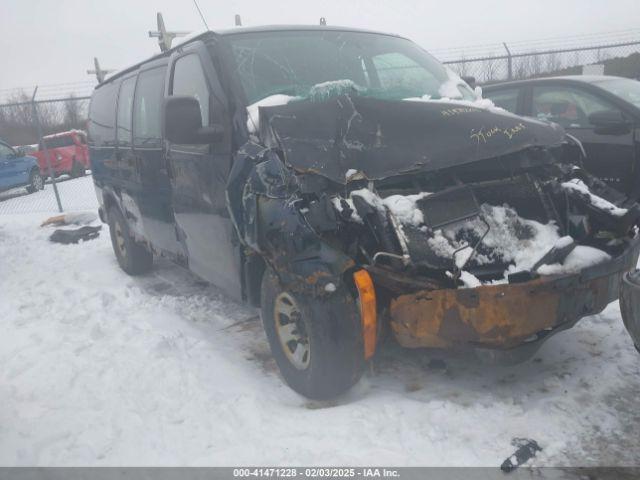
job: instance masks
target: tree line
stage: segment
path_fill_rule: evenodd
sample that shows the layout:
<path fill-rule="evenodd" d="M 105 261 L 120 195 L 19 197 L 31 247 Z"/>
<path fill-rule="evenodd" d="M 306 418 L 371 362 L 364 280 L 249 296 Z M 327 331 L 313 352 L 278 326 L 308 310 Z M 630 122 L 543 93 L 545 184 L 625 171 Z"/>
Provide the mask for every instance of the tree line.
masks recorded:
<path fill-rule="evenodd" d="M 39 142 L 37 126 L 35 121 L 33 105 L 29 103 L 31 99 L 25 91 L 15 93 L 6 98 L 0 106 L 0 138 L 13 146 L 35 144 Z M 36 103 L 37 114 L 44 134 L 46 135 L 74 129 L 85 129 L 87 116 L 88 100 L 78 100 L 72 93 L 66 100 L 59 102 Z M 6 105 L 20 103 L 22 105 Z"/>

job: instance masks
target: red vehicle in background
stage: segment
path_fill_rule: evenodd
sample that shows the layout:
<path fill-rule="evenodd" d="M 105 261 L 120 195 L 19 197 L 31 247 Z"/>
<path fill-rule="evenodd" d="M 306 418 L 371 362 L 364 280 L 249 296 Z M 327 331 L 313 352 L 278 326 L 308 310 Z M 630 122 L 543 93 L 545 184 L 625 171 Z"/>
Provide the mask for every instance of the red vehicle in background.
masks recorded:
<path fill-rule="evenodd" d="M 78 130 L 73 130 L 45 136 L 44 141 L 48 150 L 53 172 L 56 177 L 62 174 L 67 174 L 74 178 L 84 175 L 87 169 L 90 169 L 89 154 L 86 139 L 86 132 Z M 49 176 L 46 154 L 43 145 L 40 144 L 37 151 L 30 154 L 37 158 L 40 170 L 43 176 Z"/>

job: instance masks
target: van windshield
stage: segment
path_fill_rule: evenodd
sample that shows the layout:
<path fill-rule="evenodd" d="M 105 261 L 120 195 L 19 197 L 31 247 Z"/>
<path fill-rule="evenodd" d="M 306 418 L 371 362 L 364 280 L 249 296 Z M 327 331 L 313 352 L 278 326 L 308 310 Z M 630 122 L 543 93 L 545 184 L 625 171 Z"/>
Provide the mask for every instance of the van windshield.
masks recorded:
<path fill-rule="evenodd" d="M 274 31 L 232 34 L 226 37 L 231 46 L 237 66 L 237 71 L 249 105 L 272 95 L 281 94 L 302 97 L 342 93 L 346 88 L 361 95 L 392 100 L 421 97 L 430 99 L 453 98 L 468 100 L 475 100 L 475 94 L 469 87 L 428 53 L 410 41 L 389 35 L 355 32 L 333 31 Z"/>

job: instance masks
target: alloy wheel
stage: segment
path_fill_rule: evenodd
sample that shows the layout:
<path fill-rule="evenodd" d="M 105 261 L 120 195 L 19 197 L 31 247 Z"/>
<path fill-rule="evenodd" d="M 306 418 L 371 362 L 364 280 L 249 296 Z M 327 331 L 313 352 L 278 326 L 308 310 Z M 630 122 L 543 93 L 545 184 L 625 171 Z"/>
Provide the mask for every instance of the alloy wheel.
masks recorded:
<path fill-rule="evenodd" d="M 299 370 L 304 370 L 309 367 L 311 353 L 308 333 L 302 315 L 301 310 L 293 297 L 288 292 L 283 292 L 276 299 L 274 305 L 274 315 L 276 330 L 278 336 L 283 350 L 287 358 L 293 366 Z"/>

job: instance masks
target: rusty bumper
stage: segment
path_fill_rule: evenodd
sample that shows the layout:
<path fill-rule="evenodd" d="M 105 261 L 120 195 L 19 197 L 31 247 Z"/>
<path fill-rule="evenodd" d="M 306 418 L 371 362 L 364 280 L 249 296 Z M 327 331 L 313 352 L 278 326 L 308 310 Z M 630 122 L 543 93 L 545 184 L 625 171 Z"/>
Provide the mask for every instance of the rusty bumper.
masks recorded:
<path fill-rule="evenodd" d="M 579 273 L 567 275 L 543 277 L 524 283 L 484 286 L 471 289 L 450 289 L 422 291 L 397 297 L 392 301 L 390 311 L 392 329 L 400 344 L 407 348 L 428 347 L 444 348 L 465 345 L 485 348 L 508 349 L 543 338 L 548 338 L 549 334 L 572 327 L 581 317 L 601 312 L 610 302 L 618 298 L 620 281 L 623 275 L 636 266 L 640 249 L 640 238 L 634 238 L 622 254 L 605 263 L 584 269 Z"/>

